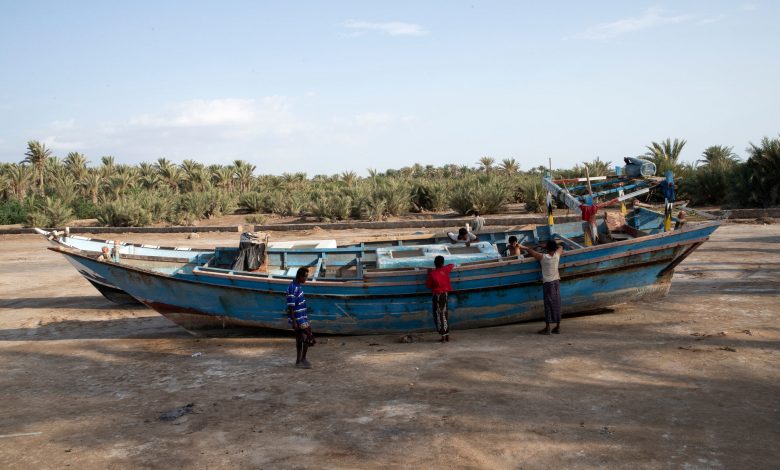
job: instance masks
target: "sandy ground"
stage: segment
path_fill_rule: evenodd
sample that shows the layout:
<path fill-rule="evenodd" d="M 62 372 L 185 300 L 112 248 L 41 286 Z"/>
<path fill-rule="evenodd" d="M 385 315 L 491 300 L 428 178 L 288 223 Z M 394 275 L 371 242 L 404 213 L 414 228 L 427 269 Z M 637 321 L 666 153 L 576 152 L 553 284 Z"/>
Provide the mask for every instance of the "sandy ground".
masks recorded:
<path fill-rule="evenodd" d="M 311 350 L 312 371 L 293 369 L 294 347 L 290 336 L 255 333 L 196 338 L 148 309 L 119 309 L 102 298 L 61 256 L 49 251 L 41 238 L 26 235 L 0 237 L 0 468 L 436 468 L 654 468 L 713 469 L 777 468 L 780 456 L 780 225 L 723 225 L 709 242 L 678 268 L 669 297 L 651 304 L 622 306 L 609 313 L 564 319 L 562 336 L 536 336 L 539 322 L 455 332 L 452 343 L 440 345 L 433 334 L 422 335 L 420 343 L 401 344 L 396 336 L 328 337 Z M 183 235 L 125 236 L 138 241 L 194 246 L 234 243 L 238 234 L 203 234 L 199 240 L 185 240 Z M 170 421 L 160 420 L 161 414 L 192 403 L 192 412 Z M 287 232 L 275 238 L 313 235 Z M 354 234 L 335 232 L 343 240 Z"/>

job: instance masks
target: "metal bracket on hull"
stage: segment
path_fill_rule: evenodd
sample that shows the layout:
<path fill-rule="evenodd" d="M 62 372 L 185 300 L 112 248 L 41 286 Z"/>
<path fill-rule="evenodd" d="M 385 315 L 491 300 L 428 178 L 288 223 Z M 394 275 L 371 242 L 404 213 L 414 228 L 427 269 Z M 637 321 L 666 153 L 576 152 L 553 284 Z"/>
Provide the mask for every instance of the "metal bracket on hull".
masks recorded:
<path fill-rule="evenodd" d="M 662 277 L 671 271 L 685 259 L 689 255 L 701 245 L 705 241 L 701 241 L 692 245 L 679 256 L 673 260 L 670 264 L 660 271 L 657 276 Z"/>

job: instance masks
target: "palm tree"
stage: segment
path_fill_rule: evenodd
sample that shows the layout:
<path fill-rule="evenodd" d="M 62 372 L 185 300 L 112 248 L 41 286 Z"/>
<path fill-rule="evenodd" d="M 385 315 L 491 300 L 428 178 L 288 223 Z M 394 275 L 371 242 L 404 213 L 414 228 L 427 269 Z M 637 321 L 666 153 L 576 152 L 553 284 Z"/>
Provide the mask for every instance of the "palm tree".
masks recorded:
<path fill-rule="evenodd" d="M 750 183 L 753 189 L 752 200 L 765 208 L 780 204 L 780 137 L 773 139 L 764 136 L 759 146 L 751 143 L 747 150 L 750 155 L 747 164 L 751 172 Z"/>
<path fill-rule="evenodd" d="M 127 191 L 135 185 L 135 179 L 132 172 L 118 172 L 116 176 L 112 177 L 109 183 L 109 187 L 115 199 L 122 199 Z"/>
<path fill-rule="evenodd" d="M 663 175 L 666 170 L 674 170 L 682 150 L 686 143 L 686 140 L 675 139 L 673 143 L 669 137 L 665 141 L 657 142 L 653 142 L 648 146 L 645 147 L 649 150 L 643 155 L 655 164 L 657 168 L 658 174 Z"/>
<path fill-rule="evenodd" d="M 508 174 L 513 175 L 519 171 L 519 165 L 513 157 L 508 159 L 503 159 L 499 167 L 500 170 Z"/>
<path fill-rule="evenodd" d="M 174 165 L 164 166 L 158 169 L 158 176 L 160 181 L 166 186 L 172 189 L 176 193 L 178 193 L 180 188 L 179 185 L 181 178 L 181 173 L 178 167 Z"/>
<path fill-rule="evenodd" d="M 454 178 L 458 177 L 459 169 L 457 165 L 453 164 L 446 164 L 441 168 L 441 173 L 443 178 Z"/>
<path fill-rule="evenodd" d="M 160 157 L 154 165 L 156 167 L 159 181 L 177 193 L 179 192 L 179 185 L 181 177 L 180 168 L 170 161 L 163 157 Z"/>
<path fill-rule="evenodd" d="M 340 178 L 344 183 L 346 187 L 352 187 L 355 182 L 357 178 L 357 176 L 356 172 L 352 171 L 347 171 L 342 173 L 341 172 Z"/>
<path fill-rule="evenodd" d="M 66 173 L 50 179 L 49 187 L 53 188 L 53 192 L 64 204 L 69 205 L 75 200 L 78 195 L 78 184 L 76 179 L 69 173 Z"/>
<path fill-rule="evenodd" d="M 167 168 L 168 168 L 175 165 L 173 163 L 164 157 L 162 157 L 157 159 L 157 162 L 153 165 L 157 168 L 158 172 L 162 169 Z"/>
<path fill-rule="evenodd" d="M 243 192 L 247 191 L 251 186 L 254 172 L 256 167 L 242 160 L 235 160 L 233 163 L 234 169 L 234 173 L 239 185 L 239 189 Z"/>
<path fill-rule="evenodd" d="M 739 162 L 740 160 L 736 153 L 733 152 L 733 147 L 721 146 L 710 146 L 702 152 L 703 159 L 696 162 L 701 163 L 705 166 L 716 168 L 726 168 Z"/>
<path fill-rule="evenodd" d="M 219 166 L 216 168 L 211 168 L 211 176 L 213 184 L 222 189 L 232 192 L 233 186 L 234 175 L 234 171 L 232 167 L 228 166 Z"/>
<path fill-rule="evenodd" d="M 10 164 L 6 171 L 6 175 L 8 180 L 8 186 L 14 196 L 20 200 L 26 196 L 28 187 L 34 178 L 34 173 L 31 166 L 20 164 Z"/>
<path fill-rule="evenodd" d="M 93 169 L 90 169 L 78 183 L 82 190 L 83 195 L 91 200 L 93 204 L 97 204 L 100 191 L 104 185 L 104 178 L 101 171 Z"/>
<path fill-rule="evenodd" d="M 138 176 L 141 177 L 147 176 L 156 173 L 156 168 L 152 163 L 146 162 L 142 162 L 137 165 Z"/>
<path fill-rule="evenodd" d="M 114 173 L 115 169 L 115 158 L 112 156 L 102 156 L 101 159 L 101 166 L 100 171 L 102 172 L 102 176 L 107 179 L 112 177 Z"/>
<path fill-rule="evenodd" d="M 204 191 L 208 178 L 206 174 L 204 165 L 195 161 L 190 159 L 187 159 L 182 162 L 181 167 L 184 179 L 187 184 L 189 191 Z"/>
<path fill-rule="evenodd" d="M 76 152 L 70 152 L 66 157 L 64 161 L 65 167 L 76 180 L 82 179 L 86 174 L 88 161 L 83 154 Z"/>
<path fill-rule="evenodd" d="M 1 171 L 0 172 L 0 200 L 5 200 L 9 199 L 9 194 L 10 184 L 9 179 L 5 171 Z M 3 164 L 3 170 L 4 170 L 5 166 Z"/>
<path fill-rule="evenodd" d="M 137 186 L 147 189 L 155 189 L 159 181 L 157 174 L 156 167 L 152 164 L 148 162 L 141 162 L 136 168 L 137 182 Z"/>
<path fill-rule="evenodd" d="M 45 172 L 47 176 L 46 180 L 61 178 L 65 177 L 68 173 L 67 169 L 61 160 L 56 156 L 51 156 L 46 159 L 45 166 Z"/>
<path fill-rule="evenodd" d="M 38 188 L 40 195 L 44 195 L 44 174 L 46 162 L 51 155 L 51 150 L 46 147 L 46 145 L 34 140 L 28 141 L 28 149 L 25 154 L 26 158 L 22 162 L 30 163 L 35 169 L 38 179 Z"/>
<path fill-rule="evenodd" d="M 493 170 L 493 166 L 495 162 L 494 158 L 487 156 L 483 156 L 478 160 L 479 169 L 488 173 L 489 173 Z"/>
<path fill-rule="evenodd" d="M 601 161 L 599 155 L 595 159 L 590 162 L 583 162 L 583 166 L 587 167 L 588 173 L 591 177 L 596 176 L 603 176 L 608 174 L 612 163 L 611 161 Z"/>

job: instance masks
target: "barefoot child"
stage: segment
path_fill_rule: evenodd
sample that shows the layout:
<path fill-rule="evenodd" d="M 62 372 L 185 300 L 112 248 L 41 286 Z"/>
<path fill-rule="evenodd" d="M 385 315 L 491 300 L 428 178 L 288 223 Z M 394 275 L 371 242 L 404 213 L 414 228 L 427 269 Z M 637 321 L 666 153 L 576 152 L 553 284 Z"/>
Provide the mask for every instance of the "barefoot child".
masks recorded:
<path fill-rule="evenodd" d="M 448 310 L 448 292 L 452 291 L 450 277 L 450 273 L 455 266 L 452 264 L 444 265 L 444 256 L 437 256 L 434 260 L 435 269 L 429 269 L 426 284 L 427 287 L 432 290 L 432 307 L 434 320 L 436 328 L 441 337 L 441 342 L 449 342 Z"/>
<path fill-rule="evenodd" d="M 291 282 L 287 290 L 287 305 L 288 321 L 295 333 L 297 354 L 295 366 L 304 369 L 310 369 L 312 366 L 306 358 L 307 351 L 309 346 L 313 346 L 316 342 L 314 339 L 307 313 L 307 308 L 302 285 L 305 284 L 308 276 L 308 269 L 304 267 L 300 267 L 297 271 L 295 280 Z"/>
<path fill-rule="evenodd" d="M 560 256 L 563 251 L 563 247 L 558 245 L 554 240 L 547 240 L 547 254 L 542 254 L 528 247 L 521 245 L 521 248 L 529 252 L 541 264 L 543 281 L 544 312 L 545 314 L 545 328 L 539 331 L 538 334 L 550 335 L 550 333 L 560 334 L 561 310 L 560 283 L 560 278 L 558 267 Z M 554 329 L 550 330 L 550 323 L 557 323 Z"/>

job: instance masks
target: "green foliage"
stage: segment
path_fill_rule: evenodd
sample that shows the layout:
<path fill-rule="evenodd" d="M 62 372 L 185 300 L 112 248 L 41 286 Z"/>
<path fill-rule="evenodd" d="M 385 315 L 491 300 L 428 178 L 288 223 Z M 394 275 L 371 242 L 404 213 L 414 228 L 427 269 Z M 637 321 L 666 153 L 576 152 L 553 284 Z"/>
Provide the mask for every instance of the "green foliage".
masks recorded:
<path fill-rule="evenodd" d="M 468 214 L 474 211 L 474 199 L 471 188 L 461 182 L 455 184 L 451 191 L 449 199 L 449 206 L 459 214 L 463 215 Z"/>
<path fill-rule="evenodd" d="M 431 212 L 448 210 L 447 186 L 445 182 L 433 179 L 421 179 L 412 183 L 411 190 L 411 202 L 414 212 L 433 211 Z"/>
<path fill-rule="evenodd" d="M 532 213 L 546 212 L 546 192 L 543 188 L 540 181 L 526 180 L 521 185 L 522 191 L 524 195 L 525 208 L 527 212 Z"/>
<path fill-rule="evenodd" d="M 238 207 L 238 198 L 236 194 L 223 192 L 216 189 L 209 191 L 212 201 L 212 214 L 215 216 L 225 215 L 234 213 Z"/>
<path fill-rule="evenodd" d="M 262 214 L 252 214 L 245 217 L 245 221 L 248 223 L 252 224 L 261 225 L 266 224 L 268 218 L 266 215 Z"/>
<path fill-rule="evenodd" d="M 477 163 L 478 165 L 478 169 L 482 171 L 489 172 L 493 171 L 495 162 L 494 158 L 488 156 L 484 156 L 479 159 Z"/>
<path fill-rule="evenodd" d="M 265 206 L 264 211 L 283 216 L 299 216 L 304 209 L 309 199 L 309 193 L 304 190 L 296 192 L 274 191 L 267 195 L 265 201 Z"/>
<path fill-rule="evenodd" d="M 17 224 L 25 222 L 27 219 L 28 214 L 26 209 L 20 201 L 12 199 L 0 203 L 0 225 Z"/>
<path fill-rule="evenodd" d="M 98 207 L 89 200 L 78 197 L 71 203 L 71 207 L 74 212 L 74 217 L 77 219 L 85 219 L 96 218 L 98 210 Z"/>
<path fill-rule="evenodd" d="M 46 147 L 46 145 L 34 140 L 28 141 L 28 146 L 24 162 L 29 163 L 34 168 L 37 175 L 37 181 L 39 193 L 42 195 L 44 194 L 44 179 L 46 162 L 51 156 L 51 150 Z"/>
<path fill-rule="evenodd" d="M 60 199 L 50 197 L 46 197 L 35 202 L 33 210 L 28 212 L 28 224 L 31 226 L 42 227 L 60 227 L 65 225 L 73 219 L 73 211 L 66 202 Z"/>
<path fill-rule="evenodd" d="M 500 212 L 504 210 L 508 201 L 512 194 L 511 187 L 506 179 L 499 178 L 493 182 L 487 181 L 477 185 L 474 194 L 474 208 L 482 214 L 490 214 Z"/>
<path fill-rule="evenodd" d="M 398 216 L 408 212 L 411 205 L 411 196 L 408 183 L 402 180 L 392 178 L 388 178 L 380 181 L 374 192 L 373 201 L 384 201 L 385 213 L 391 216 Z"/>
<path fill-rule="evenodd" d="M 202 192 L 193 192 L 182 194 L 179 198 L 178 204 L 176 208 L 176 213 L 184 215 L 178 219 L 190 222 L 200 219 L 217 217 L 226 212 L 231 212 L 235 211 L 237 204 L 235 198 L 229 194 L 223 194 L 216 190 Z"/>
<path fill-rule="evenodd" d="M 204 218 L 208 218 L 212 215 L 211 210 L 211 202 L 208 194 L 204 193 L 193 192 L 181 196 L 177 205 L 176 212 L 180 214 L 186 214 L 197 219 Z"/>
<path fill-rule="evenodd" d="M 729 189 L 728 206 L 746 207 L 755 206 L 756 202 L 753 198 L 758 195 L 754 192 L 754 188 L 751 182 L 753 174 L 753 169 L 746 163 L 737 164 L 729 175 Z"/>
<path fill-rule="evenodd" d="M 321 221 L 342 220 L 348 219 L 352 211 L 352 199 L 349 195 L 336 192 L 327 193 L 321 192 L 315 195 L 309 206 L 311 213 Z"/>
<path fill-rule="evenodd" d="M 280 176 L 255 174 L 255 165 L 236 159 L 232 164 L 206 166 L 192 159 L 177 163 L 164 158 L 134 166 L 118 163 L 111 156 L 101 157 L 98 167 L 89 167 L 86 155 L 72 152 L 62 161 L 40 142 L 29 141 L 24 163 L 0 164 L 0 223 L 28 222 L 40 225 L 61 225 L 71 218 L 98 218 L 103 225 L 121 226 L 157 223 L 193 224 L 202 219 L 233 213 L 237 208 L 250 213 L 270 213 L 283 216 L 312 216 L 324 221 L 350 219 L 381 220 L 409 212 L 443 212 L 451 209 L 461 214 L 469 214 L 476 210 L 486 214 L 502 211 L 507 203 L 524 203 L 530 212 L 545 211 L 545 194 L 539 181 L 547 169 L 544 165 L 520 172 L 520 163 L 513 158 L 495 159 L 485 155 L 472 166 L 452 164 L 440 166 L 418 164 L 384 171 L 370 170 L 366 178 L 349 169 L 333 175 L 317 175 L 309 179 L 305 173 L 287 173 Z M 656 163 L 658 176 L 671 169 L 675 174 L 678 200 L 691 199 L 694 205 L 725 204 L 744 206 L 768 206 L 780 204 L 780 138 L 764 138 L 761 142 L 748 148 L 748 159 L 742 163 L 731 147 L 718 145 L 706 148 L 695 166 L 678 160 L 687 141 L 667 139 L 648 145 L 644 157 Z M 552 170 L 555 178 L 585 177 L 585 167 L 593 177 L 610 174 L 611 163 L 598 158 L 572 168 Z M 658 190 L 647 197 L 659 201 Z"/>
<path fill-rule="evenodd" d="M 39 211 L 32 211 L 27 213 L 26 219 L 26 223 L 29 227 L 50 228 L 49 225 L 48 219 L 44 213 Z"/>
<path fill-rule="evenodd" d="M 449 206 L 461 215 L 469 214 L 476 210 L 483 214 L 497 213 L 503 210 L 511 197 L 513 193 L 511 185 L 512 180 L 505 177 L 488 174 L 481 175 L 470 175 L 459 180 L 453 186 L 449 200 Z"/>
<path fill-rule="evenodd" d="M 200 217 L 193 213 L 188 211 L 183 210 L 179 210 L 172 213 L 168 220 L 174 225 L 181 226 L 194 226 Z"/>
<path fill-rule="evenodd" d="M 725 189 L 728 188 L 729 173 L 726 169 L 718 167 L 702 167 L 694 174 L 693 179 L 690 183 L 691 191 L 681 191 L 680 197 L 689 196 L 692 201 L 693 205 L 718 205 L 723 203 L 726 199 L 728 194 Z"/>
<path fill-rule="evenodd" d="M 696 163 L 702 163 L 707 167 L 722 167 L 729 168 L 740 161 L 739 157 L 733 152 L 733 147 L 721 146 L 711 146 L 704 150 L 702 156 L 704 158 Z"/>
<path fill-rule="evenodd" d="M 518 162 L 513 158 L 509 158 L 507 159 L 503 159 L 499 166 L 499 170 L 508 175 L 512 175 L 516 173 L 520 170 L 520 166 Z"/>
<path fill-rule="evenodd" d="M 589 162 L 583 162 L 582 166 L 576 165 L 574 169 L 579 172 L 579 177 L 584 177 L 589 176 L 593 177 L 598 176 L 607 176 L 612 170 L 612 161 L 602 161 L 598 155 L 595 159 Z"/>
<path fill-rule="evenodd" d="M 130 198 L 125 200 L 110 202 L 101 206 L 98 211 L 97 218 L 101 225 L 113 227 L 131 227 L 144 226 L 153 223 L 151 213 L 134 198 Z"/>
<path fill-rule="evenodd" d="M 750 156 L 747 162 L 748 167 L 752 170 L 751 178 L 751 182 L 754 188 L 752 200 L 758 205 L 764 207 L 774 206 L 780 204 L 780 137 L 772 139 L 764 137 L 759 146 L 751 143 L 748 149 Z"/>
<path fill-rule="evenodd" d="M 261 212 L 265 209 L 266 205 L 266 197 L 262 193 L 258 192 L 248 192 L 240 196 L 238 205 L 242 209 L 248 212 L 255 213 Z"/>
<path fill-rule="evenodd" d="M 721 146 L 711 146 L 704 150 L 702 157 L 697 163 L 701 163 L 700 167 L 686 171 L 679 167 L 675 175 L 682 177 L 679 187 L 680 198 L 689 199 L 696 205 L 719 205 L 728 202 L 733 193 L 728 189 L 731 185 L 731 175 L 735 173 L 739 160 L 738 156 L 734 154 L 731 147 Z"/>
<path fill-rule="evenodd" d="M 665 140 L 660 142 L 652 142 L 651 145 L 645 147 L 649 150 L 641 157 L 652 161 L 656 166 L 656 175 L 664 175 L 667 170 L 675 171 L 678 160 L 683 148 L 687 144 L 686 140 L 680 140 L 676 138 L 673 142 L 669 137 Z"/>
<path fill-rule="evenodd" d="M 147 211 L 152 223 L 158 223 L 164 221 L 173 221 L 176 210 L 177 200 L 175 195 L 171 189 L 164 189 L 156 192 L 149 192 L 145 191 L 137 194 L 134 199 Z"/>

